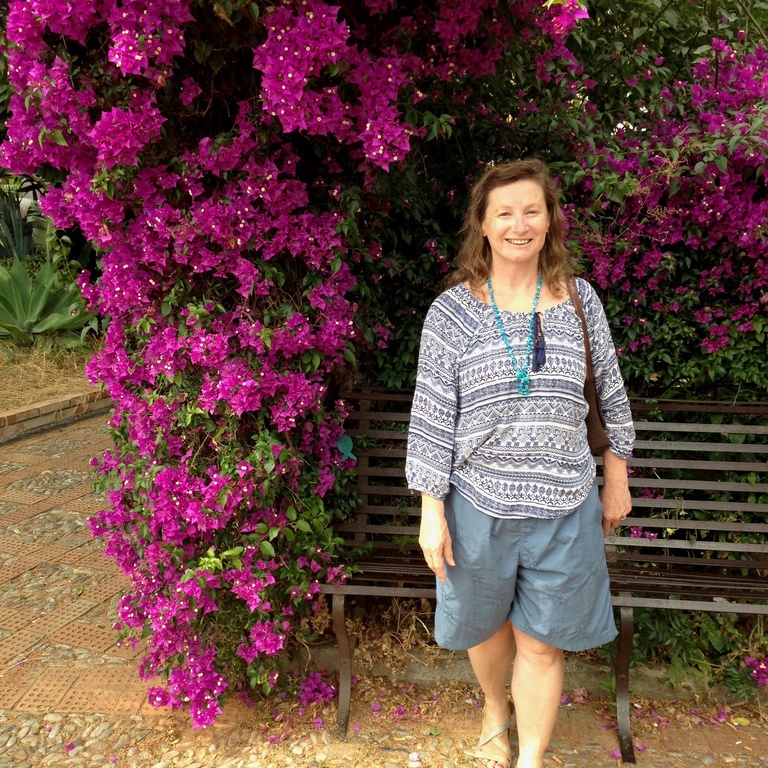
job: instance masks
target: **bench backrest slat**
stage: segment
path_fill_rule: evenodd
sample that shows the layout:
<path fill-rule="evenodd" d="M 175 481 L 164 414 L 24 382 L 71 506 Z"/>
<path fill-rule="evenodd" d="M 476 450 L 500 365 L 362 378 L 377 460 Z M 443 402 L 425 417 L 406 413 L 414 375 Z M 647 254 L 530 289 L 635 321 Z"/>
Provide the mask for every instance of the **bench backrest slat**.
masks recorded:
<path fill-rule="evenodd" d="M 697 422 L 674 423 L 639 421 L 634 421 L 636 432 L 685 432 L 727 434 L 749 434 L 768 435 L 768 426 L 762 425 L 736 424 L 712 424 Z"/>
<path fill-rule="evenodd" d="M 734 543 L 718 541 L 698 541 L 669 539 L 648 539 L 644 537 L 611 536 L 606 538 L 606 544 L 620 545 L 624 547 L 629 547 L 663 549 L 677 549 L 728 552 L 753 552 L 757 553 L 766 552 L 766 545 L 742 542 Z M 768 567 L 768 560 L 765 560 L 764 566 Z M 765 532 L 768 533 L 768 525 Z"/>
<path fill-rule="evenodd" d="M 737 533 L 765 533 L 767 523 L 722 522 L 713 520 L 702 521 L 677 518 L 667 518 L 637 517 L 633 515 L 625 520 L 625 527 L 638 526 L 645 528 L 654 528 L 686 529 L 698 531 L 723 531 Z"/>
<path fill-rule="evenodd" d="M 735 513 L 746 512 L 750 513 L 765 514 L 766 510 L 766 504 L 757 502 L 749 503 L 702 500 L 687 498 L 682 499 L 674 498 L 667 499 L 663 498 L 655 499 L 634 496 L 632 500 L 634 509 L 643 509 L 672 510 L 680 513 L 693 510 Z M 706 529 L 706 523 L 702 523 L 702 528 Z"/>
<path fill-rule="evenodd" d="M 697 470 L 703 470 L 707 472 L 715 471 L 766 472 L 766 462 L 701 460 L 693 459 L 644 458 L 635 456 L 629 459 L 628 464 L 631 468 L 655 468 Z M 602 466 L 602 457 L 597 457 L 596 462 L 598 466 Z M 403 451 L 403 458 L 406 452 Z"/>
<path fill-rule="evenodd" d="M 662 443 L 657 441 L 638 439 L 635 444 L 635 451 L 652 450 L 682 452 L 717 453 L 735 453 L 768 454 L 768 445 L 727 443 L 712 443 L 681 441 L 666 441 Z"/>

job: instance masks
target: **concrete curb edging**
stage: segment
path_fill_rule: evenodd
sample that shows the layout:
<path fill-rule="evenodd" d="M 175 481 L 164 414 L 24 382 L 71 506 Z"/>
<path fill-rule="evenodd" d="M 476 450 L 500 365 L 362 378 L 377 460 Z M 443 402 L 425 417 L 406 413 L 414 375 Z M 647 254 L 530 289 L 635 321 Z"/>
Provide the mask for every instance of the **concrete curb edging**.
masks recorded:
<path fill-rule="evenodd" d="M 114 403 L 104 390 L 57 399 L 37 402 L 18 410 L 0 412 L 0 443 L 29 434 L 35 431 L 60 424 L 82 415 L 98 413 L 109 409 Z"/>
<path fill-rule="evenodd" d="M 401 681 L 422 685 L 430 685 L 439 682 L 455 681 L 471 687 L 478 685 L 465 651 L 447 652 L 440 658 L 432 657 L 418 650 L 407 653 L 408 659 L 401 669 L 394 670 L 383 664 L 377 664 L 373 673 L 396 682 Z M 676 700 L 691 703 L 711 697 L 718 701 L 729 703 L 737 701 L 739 697 L 728 692 L 721 686 L 709 688 L 703 679 L 688 681 L 676 691 L 669 682 L 666 668 L 637 666 L 632 669 L 632 696 L 659 700 Z M 612 696 L 612 667 L 603 662 L 587 660 L 578 655 L 566 653 L 564 691 L 585 687 L 591 694 L 607 693 Z M 319 670 L 338 671 L 338 650 L 335 645 L 326 644 L 318 646 L 301 647 L 290 661 L 286 669 Z M 353 661 L 353 674 L 363 674 L 358 664 Z"/>

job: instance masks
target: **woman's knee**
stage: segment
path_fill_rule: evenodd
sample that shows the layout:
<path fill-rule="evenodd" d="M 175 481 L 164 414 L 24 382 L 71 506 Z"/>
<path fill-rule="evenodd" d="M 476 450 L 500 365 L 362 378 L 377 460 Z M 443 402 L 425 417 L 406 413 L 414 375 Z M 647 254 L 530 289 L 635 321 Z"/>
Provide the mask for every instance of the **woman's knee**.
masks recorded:
<path fill-rule="evenodd" d="M 538 665 L 549 665 L 562 663 L 563 657 L 563 651 L 526 634 L 515 628 L 514 635 L 517 652 L 516 659 L 525 659 Z"/>

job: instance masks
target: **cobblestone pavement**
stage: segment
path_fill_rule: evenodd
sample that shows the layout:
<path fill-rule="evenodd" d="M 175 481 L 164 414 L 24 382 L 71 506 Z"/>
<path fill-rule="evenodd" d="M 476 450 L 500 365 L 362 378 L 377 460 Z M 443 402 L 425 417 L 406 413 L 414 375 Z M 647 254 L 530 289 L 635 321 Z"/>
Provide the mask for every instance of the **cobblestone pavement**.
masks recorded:
<path fill-rule="evenodd" d="M 376 685 L 360 685 L 355 694 L 351 722 L 361 726 L 342 740 L 333 730 L 334 706 L 302 713 L 292 704 L 259 704 L 251 710 L 235 701 L 228 703 L 217 725 L 205 731 L 192 731 L 186 714 L 151 708 L 146 701 L 146 686 L 135 673 L 142 649 L 116 648 L 113 630 L 117 602 L 129 585 L 87 530 L 87 519 L 104 501 L 92 492 L 89 459 L 108 445 L 105 416 L 99 414 L 47 432 L 0 445 L 0 768 L 28 768 L 68 766 L 124 766 L 132 768 L 334 768 L 407 768 L 415 751 L 423 768 L 455 768 L 475 763 L 464 754 L 479 729 L 479 715 L 454 696 L 443 705 L 439 692 L 446 682 L 437 679 L 429 708 L 419 718 L 398 722 L 371 714 Z M 754 721 L 740 729 L 726 723 L 720 728 L 674 724 L 638 733 L 645 750 L 638 753 L 638 765 L 651 768 L 715 766 L 768 767 L 768 725 Z M 562 710 L 547 764 L 548 768 L 580 768 L 617 765 L 615 733 L 606 729 L 606 719 L 599 706 L 588 705 Z"/>

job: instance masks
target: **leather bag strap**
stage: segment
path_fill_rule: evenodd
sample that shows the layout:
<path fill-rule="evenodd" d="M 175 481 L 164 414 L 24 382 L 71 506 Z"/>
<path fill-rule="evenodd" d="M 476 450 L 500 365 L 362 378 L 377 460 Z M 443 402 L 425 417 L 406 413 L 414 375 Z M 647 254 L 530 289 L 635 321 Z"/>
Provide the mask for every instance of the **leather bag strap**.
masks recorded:
<path fill-rule="evenodd" d="M 594 374 L 592 362 L 591 347 L 586 320 L 575 279 L 571 278 L 568 282 L 568 290 L 577 315 L 580 318 L 583 330 L 586 367 L 586 378 L 589 380 L 594 380 Z"/>

